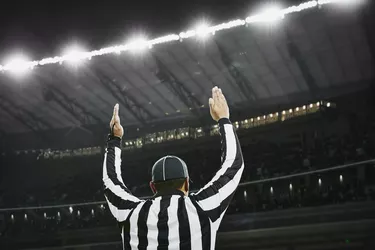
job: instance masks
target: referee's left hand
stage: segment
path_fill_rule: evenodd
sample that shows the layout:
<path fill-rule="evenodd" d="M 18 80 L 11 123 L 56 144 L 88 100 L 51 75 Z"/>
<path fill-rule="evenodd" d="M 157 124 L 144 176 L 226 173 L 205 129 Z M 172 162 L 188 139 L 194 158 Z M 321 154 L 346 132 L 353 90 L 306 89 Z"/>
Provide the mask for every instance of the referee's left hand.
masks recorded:
<path fill-rule="evenodd" d="M 113 116 L 110 122 L 110 128 L 113 129 L 113 135 L 117 137 L 122 138 L 124 131 L 122 125 L 120 124 L 119 109 L 119 104 L 114 105 Z"/>

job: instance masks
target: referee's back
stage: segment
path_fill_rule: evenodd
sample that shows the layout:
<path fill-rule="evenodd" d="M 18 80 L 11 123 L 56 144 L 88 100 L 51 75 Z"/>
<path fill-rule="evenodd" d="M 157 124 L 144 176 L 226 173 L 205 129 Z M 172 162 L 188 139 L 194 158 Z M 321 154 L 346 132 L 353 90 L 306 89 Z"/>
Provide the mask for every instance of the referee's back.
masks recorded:
<path fill-rule="evenodd" d="M 218 121 L 221 138 L 221 167 L 211 181 L 196 193 L 187 195 L 183 191 L 175 189 L 158 193 L 150 199 L 142 200 L 132 195 L 123 182 L 121 175 L 121 151 L 120 147 L 121 139 L 114 137 L 109 138 L 105 155 L 103 169 L 103 179 L 105 187 L 105 196 L 112 214 L 121 225 L 121 233 L 124 249 L 185 249 L 203 250 L 215 249 L 216 234 L 222 218 L 229 204 L 240 181 L 244 166 L 240 145 L 235 130 L 228 118 L 223 118 Z M 157 178 L 168 179 L 169 170 L 164 158 L 156 175 L 161 175 Z M 186 176 L 188 171 L 184 168 L 169 167 L 171 171 L 180 170 L 171 174 Z"/>

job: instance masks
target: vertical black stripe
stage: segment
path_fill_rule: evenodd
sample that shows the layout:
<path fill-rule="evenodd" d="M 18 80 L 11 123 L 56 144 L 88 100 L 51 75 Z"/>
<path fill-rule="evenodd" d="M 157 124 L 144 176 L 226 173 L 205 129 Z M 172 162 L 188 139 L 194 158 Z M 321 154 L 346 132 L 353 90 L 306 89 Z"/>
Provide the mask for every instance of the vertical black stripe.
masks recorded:
<path fill-rule="evenodd" d="M 123 233 L 123 240 L 124 250 L 131 250 L 130 241 L 130 228 L 131 230 L 130 223 L 130 218 L 132 215 L 134 211 L 134 208 L 129 214 L 129 215 L 125 222 L 122 223 Z"/>
<path fill-rule="evenodd" d="M 207 215 L 199 205 L 194 199 L 191 199 L 191 200 L 197 211 L 200 223 L 201 228 L 202 242 L 202 250 L 211 250 L 211 225 L 209 217 Z"/>
<path fill-rule="evenodd" d="M 170 206 L 171 196 L 162 196 L 160 203 L 160 210 L 158 216 L 157 229 L 158 227 L 158 250 L 164 250 L 164 249 L 168 250 L 169 241 L 168 239 L 169 235 L 168 220 L 168 207 Z"/>
<path fill-rule="evenodd" d="M 148 245 L 148 241 L 147 234 L 148 232 L 147 221 L 149 213 L 150 207 L 152 205 L 152 201 L 151 200 L 147 200 L 139 212 L 137 224 L 138 228 L 138 241 L 139 239 L 138 248 L 140 250 L 146 250 Z"/>
<path fill-rule="evenodd" d="M 180 250 L 191 250 L 191 241 L 190 226 L 186 208 L 185 204 L 185 200 L 184 197 L 180 197 L 178 203 L 178 209 L 177 214 L 178 212 L 179 231 L 180 243 Z"/>

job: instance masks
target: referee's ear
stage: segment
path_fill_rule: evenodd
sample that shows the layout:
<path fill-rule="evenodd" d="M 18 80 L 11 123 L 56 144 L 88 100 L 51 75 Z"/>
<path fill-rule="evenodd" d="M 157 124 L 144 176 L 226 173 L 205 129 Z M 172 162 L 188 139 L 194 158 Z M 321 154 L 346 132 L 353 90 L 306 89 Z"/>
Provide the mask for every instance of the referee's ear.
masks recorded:
<path fill-rule="evenodd" d="M 153 182 L 151 180 L 149 184 L 151 189 L 154 194 L 156 194 L 157 191 Z"/>

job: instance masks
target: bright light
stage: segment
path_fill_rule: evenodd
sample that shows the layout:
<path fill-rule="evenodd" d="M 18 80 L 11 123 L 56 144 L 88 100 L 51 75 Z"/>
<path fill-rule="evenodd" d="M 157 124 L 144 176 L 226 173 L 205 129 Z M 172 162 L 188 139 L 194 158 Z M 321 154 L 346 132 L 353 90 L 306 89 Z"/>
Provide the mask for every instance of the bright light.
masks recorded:
<path fill-rule="evenodd" d="M 72 45 L 64 50 L 63 57 L 62 55 L 63 60 L 74 66 L 76 66 L 80 64 L 84 59 L 88 59 L 87 57 L 87 53 L 81 46 L 77 45 Z"/>
<path fill-rule="evenodd" d="M 11 214 L 11 220 L 14 220 L 14 216 L 15 215 Z"/>
<path fill-rule="evenodd" d="M 286 113 L 285 109 L 283 112 L 282 110 L 282 114 L 285 115 Z"/>
<path fill-rule="evenodd" d="M 306 108 L 305 104 L 304 106 L 303 104 L 303 110 L 307 109 Z"/>
<path fill-rule="evenodd" d="M 310 104 L 309 107 L 312 108 L 313 108 L 313 104 Z"/>
<path fill-rule="evenodd" d="M 247 191 L 245 189 L 244 194 L 245 201 L 247 198 Z"/>
<path fill-rule="evenodd" d="M 340 179 L 341 184 L 343 181 L 343 176 L 341 174 L 340 177 L 339 176 Z"/>
<path fill-rule="evenodd" d="M 273 116 L 273 114 L 270 114 L 271 119 Z"/>
<path fill-rule="evenodd" d="M 248 122 L 247 118 L 244 122 L 247 124 Z"/>
<path fill-rule="evenodd" d="M 44 218 L 46 219 L 47 218 L 47 214 L 45 212 L 44 214 Z"/>
<path fill-rule="evenodd" d="M 290 108 L 289 113 L 292 113 L 294 111 L 291 109 Z"/>
<path fill-rule="evenodd" d="M 57 212 L 57 216 L 60 217 L 60 212 Z"/>
<path fill-rule="evenodd" d="M 320 106 L 320 102 L 317 102 L 316 105 L 319 106 Z"/>
<path fill-rule="evenodd" d="M 271 23 L 276 22 L 284 18 L 284 14 L 285 15 L 282 9 L 278 6 L 266 6 L 262 11 L 261 9 L 260 14 L 252 16 L 246 18 L 246 22 L 249 23 L 263 22 L 264 23 Z"/>
<path fill-rule="evenodd" d="M 357 6 L 364 3 L 366 1 L 364 0 L 318 0 L 318 4 L 320 5 L 329 4 L 334 3 L 332 4 L 337 4 L 343 7 L 344 8 L 348 7 L 352 7 Z"/>
<path fill-rule="evenodd" d="M 73 207 L 69 207 L 69 212 L 72 213 L 73 213 Z"/>
<path fill-rule="evenodd" d="M 92 216 L 94 216 L 95 213 L 93 208 L 91 211 Z"/>
<path fill-rule="evenodd" d="M 329 101 L 327 104 L 327 107 L 330 107 L 331 105 Z"/>
<path fill-rule="evenodd" d="M 299 107 L 297 107 L 296 109 L 297 113 L 299 111 Z"/>
<path fill-rule="evenodd" d="M 78 216 L 80 216 L 80 210 L 78 210 L 77 213 Z"/>
<path fill-rule="evenodd" d="M 27 220 L 28 218 L 27 214 L 24 214 L 24 219 Z"/>
<path fill-rule="evenodd" d="M 320 185 L 321 187 L 322 182 L 320 177 L 318 180 L 319 187 Z"/>
<path fill-rule="evenodd" d="M 270 193 L 273 194 L 273 187 L 271 185 L 270 189 Z"/>
<path fill-rule="evenodd" d="M 254 120 L 252 117 L 250 121 L 253 122 Z"/>
<path fill-rule="evenodd" d="M 210 33 L 212 32 L 209 25 L 206 23 L 204 22 L 198 25 L 197 26 L 195 30 L 195 32 L 197 36 L 197 37 L 202 38 L 207 38 Z"/>
<path fill-rule="evenodd" d="M 132 39 L 130 42 L 126 43 L 125 47 L 129 50 L 131 51 L 138 52 L 143 52 L 148 49 L 152 48 L 152 44 L 143 36 L 139 36 L 139 37 Z"/>
<path fill-rule="evenodd" d="M 293 185 L 291 183 L 289 186 L 290 191 L 294 190 L 293 189 Z"/>
<path fill-rule="evenodd" d="M 6 61 L 4 67 L 3 65 L 3 70 L 7 70 L 12 72 L 18 75 L 21 75 L 27 72 L 37 65 L 39 63 L 29 61 L 29 60 L 25 55 L 19 54 L 11 57 L 7 60 Z"/>
<path fill-rule="evenodd" d="M 257 118 L 258 122 L 260 119 L 259 115 Z"/>
<path fill-rule="evenodd" d="M 200 133 L 203 131 L 200 129 L 198 129 L 197 132 Z"/>

